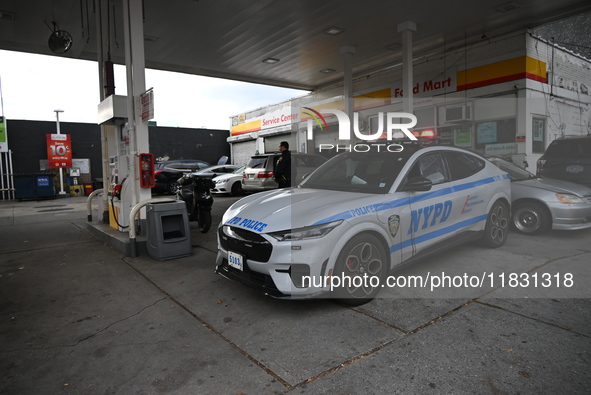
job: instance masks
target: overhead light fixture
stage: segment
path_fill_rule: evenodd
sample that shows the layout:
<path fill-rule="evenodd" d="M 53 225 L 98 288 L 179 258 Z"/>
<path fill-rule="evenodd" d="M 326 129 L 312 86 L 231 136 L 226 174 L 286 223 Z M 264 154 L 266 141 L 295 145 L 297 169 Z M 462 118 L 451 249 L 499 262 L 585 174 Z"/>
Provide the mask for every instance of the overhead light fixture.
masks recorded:
<path fill-rule="evenodd" d="M 345 31 L 344 30 L 344 29 L 334 26 L 333 26 L 324 30 L 323 33 L 333 36 L 335 36 Z"/>
<path fill-rule="evenodd" d="M 495 10 L 501 13 L 505 13 L 521 7 L 522 6 L 518 3 L 513 1 L 496 7 Z"/>
<path fill-rule="evenodd" d="M 319 71 L 322 73 L 327 74 L 334 73 L 336 70 L 328 68 L 326 68 Z"/>
<path fill-rule="evenodd" d="M 73 43 L 72 35 L 66 31 L 59 29 L 58 25 L 53 21 L 53 31 L 48 40 L 48 45 L 51 51 L 57 54 L 62 54 L 68 51 L 71 47 Z"/>
<path fill-rule="evenodd" d="M 394 43 L 387 45 L 385 48 L 388 50 L 393 51 L 397 51 L 401 49 L 402 49 L 402 45 L 399 43 Z"/>
<path fill-rule="evenodd" d="M 274 64 L 280 61 L 279 59 L 273 58 L 267 58 L 262 61 L 264 63 L 270 64 Z"/>

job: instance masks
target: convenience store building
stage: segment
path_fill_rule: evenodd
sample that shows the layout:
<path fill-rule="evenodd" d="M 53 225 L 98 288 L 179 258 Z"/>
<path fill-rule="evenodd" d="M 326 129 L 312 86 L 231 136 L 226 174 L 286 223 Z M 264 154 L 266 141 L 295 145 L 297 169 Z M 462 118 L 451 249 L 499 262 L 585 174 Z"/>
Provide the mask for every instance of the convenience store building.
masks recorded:
<path fill-rule="evenodd" d="M 484 39 L 477 44 L 426 55 L 414 60 L 412 81 L 413 93 L 412 111 L 418 121 L 411 132 L 426 143 L 434 143 L 474 149 L 488 155 L 505 157 L 535 173 L 536 162 L 551 141 L 565 135 L 585 135 L 591 133 L 591 96 L 588 91 L 591 80 L 591 61 L 533 35 L 527 30 L 490 39 Z M 251 155 L 276 151 L 280 141 L 289 141 L 292 151 L 314 153 L 329 156 L 347 149 L 351 142 L 339 141 L 338 117 L 328 113 L 328 109 L 345 110 L 343 84 L 318 90 L 304 96 L 250 111 L 231 117 L 231 135 L 227 140 L 231 145 L 233 163 L 245 164 Z M 403 112 L 402 64 L 368 74 L 355 76 L 352 81 L 353 93 L 353 107 L 357 120 L 351 120 L 362 134 L 374 134 L 386 125 L 386 113 Z M 358 138 L 356 143 L 369 143 Z M 331 145 L 335 147 L 332 151 L 325 149 Z M 409 121 L 400 119 L 401 124 Z"/>

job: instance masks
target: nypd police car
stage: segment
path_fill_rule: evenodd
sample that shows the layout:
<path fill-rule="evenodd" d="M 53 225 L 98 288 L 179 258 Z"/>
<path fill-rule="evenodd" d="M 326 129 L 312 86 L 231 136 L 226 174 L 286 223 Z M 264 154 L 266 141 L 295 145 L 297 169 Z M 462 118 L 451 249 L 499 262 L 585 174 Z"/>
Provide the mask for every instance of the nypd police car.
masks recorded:
<path fill-rule="evenodd" d="M 479 239 L 484 246 L 495 248 L 503 245 L 507 237 L 510 214 L 510 180 L 508 174 L 476 154 L 459 148 L 436 146 L 424 148 L 402 146 L 399 152 L 348 152 L 335 156 L 307 177 L 297 188 L 279 189 L 255 194 L 237 201 L 225 213 L 218 229 L 218 252 L 216 260 L 216 273 L 242 284 L 259 289 L 271 296 L 281 298 L 335 297 L 354 305 L 366 303 L 377 295 L 391 268 L 466 241 Z"/>

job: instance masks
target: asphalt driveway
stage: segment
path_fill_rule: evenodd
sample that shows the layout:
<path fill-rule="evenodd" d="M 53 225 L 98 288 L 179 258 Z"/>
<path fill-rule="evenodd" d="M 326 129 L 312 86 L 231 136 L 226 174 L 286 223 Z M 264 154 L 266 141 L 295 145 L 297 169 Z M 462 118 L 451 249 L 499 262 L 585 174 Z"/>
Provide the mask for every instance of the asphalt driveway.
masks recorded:
<path fill-rule="evenodd" d="M 216 244 L 214 228 L 203 236 L 192 222 L 192 256 L 160 262 L 145 255 L 127 258 L 89 233 L 86 227 L 86 198 L 62 198 L 54 200 L 0 203 L 0 338 L 1 394 L 252 394 L 307 393 L 311 394 L 426 393 L 588 393 L 591 386 L 591 231 L 553 232 L 534 238 L 512 233 L 504 247 L 489 251 L 471 243 L 396 272 L 397 276 L 423 275 L 461 277 L 466 274 L 488 280 L 478 287 L 402 287 L 385 289 L 380 299 L 353 309 L 329 300 L 291 301 L 271 299 L 214 275 Z M 237 197 L 215 197 L 214 224 Z M 509 286 L 510 273 L 527 274 L 528 287 L 514 278 L 514 287 Z M 531 285 L 537 276 L 538 287 Z"/>

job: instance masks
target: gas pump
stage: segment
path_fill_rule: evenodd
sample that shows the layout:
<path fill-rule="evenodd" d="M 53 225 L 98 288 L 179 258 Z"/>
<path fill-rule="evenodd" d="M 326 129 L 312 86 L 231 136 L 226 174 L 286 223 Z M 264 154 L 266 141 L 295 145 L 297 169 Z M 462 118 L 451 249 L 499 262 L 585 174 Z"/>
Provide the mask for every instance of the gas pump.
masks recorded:
<path fill-rule="evenodd" d="M 109 198 L 109 222 L 110 226 L 121 231 L 126 231 L 129 226 L 129 215 L 131 211 L 133 202 L 131 185 L 133 181 L 130 176 L 132 172 L 131 166 L 133 157 L 130 155 L 128 134 L 129 130 L 127 123 L 116 127 L 117 138 L 117 155 L 109 157 L 110 176 L 108 192 Z"/>
<path fill-rule="evenodd" d="M 108 169 L 104 165 L 104 171 L 110 173 L 104 175 L 105 181 L 108 180 L 107 195 L 104 201 L 110 226 L 122 232 L 128 232 L 130 227 L 129 218 L 133 208 L 136 204 L 151 198 L 151 189 L 153 182 L 153 173 L 154 159 L 153 154 L 142 154 L 148 151 L 147 123 L 140 119 L 133 123 L 128 122 L 127 100 L 125 96 L 111 95 L 99 104 L 99 124 L 104 125 L 103 161 L 108 162 Z M 142 221 L 146 218 L 145 209 L 141 209 L 136 220 Z"/>

